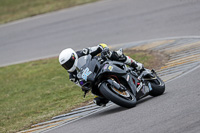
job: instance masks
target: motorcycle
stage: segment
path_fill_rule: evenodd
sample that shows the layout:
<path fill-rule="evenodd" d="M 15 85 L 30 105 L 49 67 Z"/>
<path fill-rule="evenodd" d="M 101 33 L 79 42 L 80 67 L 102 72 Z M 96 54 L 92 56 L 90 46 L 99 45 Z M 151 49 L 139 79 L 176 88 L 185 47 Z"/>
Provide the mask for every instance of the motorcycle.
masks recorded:
<path fill-rule="evenodd" d="M 77 76 L 79 80 L 79 84 L 85 92 L 84 98 L 86 94 L 86 93 L 90 91 L 94 94 L 101 97 L 105 98 L 120 106 L 127 108 L 131 108 L 135 106 L 136 106 L 137 101 L 149 95 L 154 96 L 158 96 L 164 93 L 165 89 L 165 83 L 159 78 L 154 70 L 145 69 L 144 71 L 139 74 L 130 67 L 123 63 L 122 62 L 114 61 L 109 60 L 108 58 L 103 60 L 102 58 L 97 56 L 93 57 L 91 55 L 87 55 L 80 58 L 76 69 L 77 69 Z"/>

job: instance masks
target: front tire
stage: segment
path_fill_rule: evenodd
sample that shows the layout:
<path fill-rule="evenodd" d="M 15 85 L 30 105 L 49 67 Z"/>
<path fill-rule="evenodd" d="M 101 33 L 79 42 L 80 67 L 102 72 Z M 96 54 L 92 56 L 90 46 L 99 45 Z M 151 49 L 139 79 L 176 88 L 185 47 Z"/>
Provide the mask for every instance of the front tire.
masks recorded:
<path fill-rule="evenodd" d="M 135 97 L 132 93 L 128 91 L 124 91 L 122 92 L 118 90 L 108 83 L 106 82 L 105 82 L 101 84 L 100 89 L 101 94 L 106 98 L 110 100 L 118 105 L 119 105 L 126 108 L 131 108 L 135 106 L 136 106 L 136 101 L 137 101 Z"/>

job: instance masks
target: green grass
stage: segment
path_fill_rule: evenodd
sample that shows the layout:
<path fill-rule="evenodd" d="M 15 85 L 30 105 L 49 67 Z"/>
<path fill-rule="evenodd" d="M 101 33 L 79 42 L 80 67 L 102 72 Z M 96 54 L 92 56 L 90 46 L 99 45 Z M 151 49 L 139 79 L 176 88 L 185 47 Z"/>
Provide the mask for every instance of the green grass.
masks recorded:
<path fill-rule="evenodd" d="M 98 1 L 96 0 L 0 0 L 0 24 L 27 17 L 35 16 L 36 15 L 53 11 L 57 10 L 74 6 L 91 2 Z"/>
<path fill-rule="evenodd" d="M 16 65 L 0 68 L 0 107 L 1 111 L 0 118 L 0 132 L 10 132 L 17 131 L 26 127 L 33 123 L 36 123 L 40 121 L 51 117 L 64 112 L 68 111 L 82 102 L 89 100 L 93 96 L 89 95 L 85 100 L 83 97 L 83 93 L 80 88 L 75 85 L 69 81 L 67 72 L 60 66 L 57 59 L 57 58 L 42 60 Z"/>
<path fill-rule="evenodd" d="M 30 125 L 49 119 L 53 116 L 68 112 L 73 108 L 81 105 L 85 102 L 91 100 L 94 96 L 90 94 L 83 98 L 83 93 L 79 87 L 69 81 L 68 74 L 60 65 L 57 58 L 52 58 L 50 59 L 40 60 L 31 62 L 3 67 L 0 68 L 0 128 L 0 132 L 15 132 L 24 129 L 30 128 Z M 140 62 L 149 62 L 153 59 L 152 55 L 140 52 L 140 53 L 129 54 L 133 57 Z"/>
<path fill-rule="evenodd" d="M 145 67 L 151 69 L 155 67 L 153 64 L 154 64 L 155 61 L 156 63 L 155 56 L 156 55 L 153 55 L 147 52 L 141 51 L 124 51 L 125 55 L 127 55 L 131 57 L 131 58 L 136 60 L 137 62 L 141 62 Z"/>

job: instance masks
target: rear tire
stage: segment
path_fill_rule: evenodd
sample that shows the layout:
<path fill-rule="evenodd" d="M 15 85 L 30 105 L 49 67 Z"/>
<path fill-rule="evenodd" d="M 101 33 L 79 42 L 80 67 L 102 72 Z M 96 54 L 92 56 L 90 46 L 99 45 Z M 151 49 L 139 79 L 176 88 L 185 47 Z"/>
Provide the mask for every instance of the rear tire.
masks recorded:
<path fill-rule="evenodd" d="M 150 94 L 150 95 L 155 97 L 156 96 L 162 95 L 164 93 L 165 89 L 165 84 L 156 74 L 156 78 L 158 79 L 156 79 L 148 82 L 151 84 L 152 89 L 149 94 Z"/>
<path fill-rule="evenodd" d="M 112 87 L 109 83 L 105 82 L 101 84 L 100 89 L 101 94 L 106 98 L 110 100 L 118 105 L 119 105 L 126 108 L 131 108 L 137 105 L 136 104 L 137 101 L 135 97 L 131 92 L 127 91 L 121 92 L 124 93 L 120 95 L 120 92 L 114 88 L 112 88 Z"/>

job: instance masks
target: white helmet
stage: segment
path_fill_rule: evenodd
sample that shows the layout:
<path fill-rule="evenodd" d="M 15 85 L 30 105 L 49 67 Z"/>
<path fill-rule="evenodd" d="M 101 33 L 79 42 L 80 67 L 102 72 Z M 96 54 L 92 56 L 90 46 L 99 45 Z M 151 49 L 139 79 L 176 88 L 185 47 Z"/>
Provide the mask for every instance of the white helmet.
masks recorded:
<path fill-rule="evenodd" d="M 68 49 L 64 49 L 60 54 L 59 57 L 59 61 L 62 66 L 67 70 L 70 72 L 73 72 L 75 70 L 78 63 L 78 57 L 76 53 L 73 49 L 69 48 L 66 48 Z"/>

